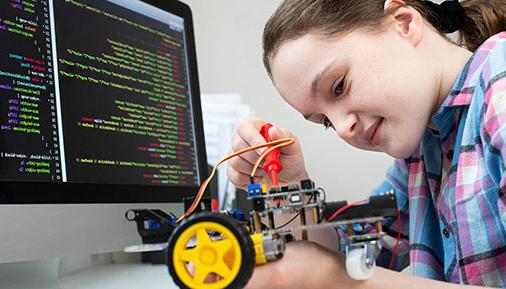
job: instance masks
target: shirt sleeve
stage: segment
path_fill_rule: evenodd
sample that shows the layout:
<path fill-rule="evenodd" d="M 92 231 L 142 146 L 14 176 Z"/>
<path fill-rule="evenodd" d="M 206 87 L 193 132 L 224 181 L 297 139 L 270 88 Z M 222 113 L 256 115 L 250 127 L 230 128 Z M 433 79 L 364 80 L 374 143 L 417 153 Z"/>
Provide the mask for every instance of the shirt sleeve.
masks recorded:
<path fill-rule="evenodd" d="M 372 191 L 372 195 L 376 195 L 393 190 L 395 192 L 399 210 L 401 229 L 401 238 L 397 247 L 392 268 L 393 270 L 400 271 L 409 265 L 409 247 L 408 232 L 409 226 L 408 177 L 407 165 L 405 160 L 397 159 L 392 166 L 388 169 L 386 179 Z M 383 223 L 383 229 L 386 233 L 382 243 L 382 250 L 376 261 L 377 265 L 383 267 L 388 268 L 391 261 L 392 255 L 398 238 L 399 224 L 397 218 L 386 218 Z M 338 232 L 341 242 L 341 248 L 343 252 L 345 247 L 349 244 L 346 235 L 346 228 L 338 228 Z M 374 226 L 366 226 L 360 229 L 370 233 L 375 231 Z"/>
<path fill-rule="evenodd" d="M 485 91 L 484 96 L 485 100 L 484 111 L 481 120 L 481 125 L 480 132 L 483 143 L 483 153 L 488 172 L 498 189 L 497 203 L 503 226 L 506 228 L 506 175 L 505 171 L 506 149 L 506 74 L 503 72 L 503 77 L 494 79 L 483 90 Z"/>

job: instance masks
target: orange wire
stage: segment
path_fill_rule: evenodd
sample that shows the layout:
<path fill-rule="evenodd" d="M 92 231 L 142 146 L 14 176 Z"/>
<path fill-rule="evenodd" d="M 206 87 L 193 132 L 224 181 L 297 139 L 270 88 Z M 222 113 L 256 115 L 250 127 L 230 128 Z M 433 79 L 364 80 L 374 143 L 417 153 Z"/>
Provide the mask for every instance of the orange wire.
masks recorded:
<path fill-rule="evenodd" d="M 260 155 L 255 164 L 251 174 L 250 176 L 253 178 L 261 162 L 265 157 L 267 154 L 278 148 L 289 145 L 293 144 L 295 141 L 295 139 L 293 138 L 287 138 L 285 140 L 287 141 L 280 144 L 274 146 L 270 148 Z"/>
<path fill-rule="evenodd" d="M 190 215 L 196 208 L 200 202 L 203 195 L 207 186 L 211 180 L 213 178 L 217 168 L 220 165 L 224 162 L 232 158 L 249 151 L 269 146 L 274 145 L 272 148 L 263 153 L 260 157 L 265 155 L 273 149 L 283 146 L 291 144 L 294 142 L 294 138 L 284 138 L 286 139 L 281 139 L 254 146 L 240 150 L 227 156 L 219 161 L 213 168 L 208 178 L 202 183 L 196 196 L 194 201 L 188 210 L 180 217 L 177 220 L 178 223 L 182 221 L 182 220 Z"/>

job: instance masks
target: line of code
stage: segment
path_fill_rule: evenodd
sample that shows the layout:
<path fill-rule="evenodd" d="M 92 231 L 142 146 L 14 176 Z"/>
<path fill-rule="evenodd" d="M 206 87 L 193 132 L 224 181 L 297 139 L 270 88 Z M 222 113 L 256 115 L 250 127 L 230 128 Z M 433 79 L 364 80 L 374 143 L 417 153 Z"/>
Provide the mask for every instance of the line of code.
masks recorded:
<path fill-rule="evenodd" d="M 0 2 L 0 38 L 3 42 L 0 46 L 0 127 L 0 174 L 2 180 L 61 181 L 61 173 L 54 86 L 53 77 L 51 37 L 48 0 L 10 0 Z"/>
<path fill-rule="evenodd" d="M 106 1 L 56 0 L 55 5 L 57 44 L 57 55 L 68 180 L 82 182 L 169 185 L 194 185 L 199 184 L 187 69 L 184 39 L 184 32 Z"/>

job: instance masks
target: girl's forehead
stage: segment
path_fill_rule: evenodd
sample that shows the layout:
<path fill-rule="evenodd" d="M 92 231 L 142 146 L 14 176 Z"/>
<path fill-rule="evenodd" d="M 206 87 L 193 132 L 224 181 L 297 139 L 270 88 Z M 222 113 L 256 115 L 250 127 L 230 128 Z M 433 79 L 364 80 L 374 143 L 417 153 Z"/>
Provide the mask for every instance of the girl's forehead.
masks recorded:
<path fill-rule="evenodd" d="M 276 79 L 282 78 L 287 73 L 293 74 L 303 70 L 305 74 L 309 73 L 319 65 L 319 62 L 322 56 L 332 55 L 329 43 L 325 43 L 318 38 L 312 35 L 306 35 L 299 38 L 285 41 L 280 45 L 271 61 L 272 71 L 273 77 Z"/>
<path fill-rule="evenodd" d="M 279 47 L 271 62 L 272 74 L 273 80 L 278 89 L 284 90 L 284 85 L 292 88 L 299 87 L 311 88 L 314 83 L 315 77 L 322 74 L 323 71 L 328 70 L 330 65 L 334 65 L 339 66 L 339 64 L 347 62 L 348 55 L 345 52 L 348 45 L 343 45 L 340 39 L 326 39 L 318 35 L 308 34 L 296 39 L 284 41 Z"/>
<path fill-rule="evenodd" d="M 363 64 L 370 58 L 376 58 L 383 53 L 392 53 L 394 48 L 397 53 L 401 53 L 402 46 L 395 45 L 400 41 L 394 34 L 387 30 L 379 32 L 371 32 L 360 30 L 356 30 L 351 32 L 340 35 L 329 36 L 313 33 L 309 33 L 295 39 L 286 40 L 281 43 L 271 61 L 271 69 L 273 78 L 275 82 L 283 81 L 287 78 L 292 79 L 297 76 L 303 77 L 317 73 L 333 62 L 338 66 L 350 65 L 359 63 Z"/>
<path fill-rule="evenodd" d="M 326 62 L 325 59 L 331 60 L 331 57 L 322 57 L 323 53 L 329 53 L 328 44 L 325 44 L 315 36 L 307 35 L 294 40 L 285 41 L 278 49 L 277 54 L 271 59 L 272 76 L 273 82 L 281 96 L 291 105 L 301 112 L 311 106 L 312 92 L 312 83 L 314 78 L 318 73 Z"/>
<path fill-rule="evenodd" d="M 308 33 L 300 37 L 283 41 L 279 46 L 275 54 L 271 60 L 271 64 L 273 75 L 278 71 L 288 68 L 291 69 L 295 66 L 299 68 L 306 68 L 325 64 L 319 63 L 333 57 L 333 61 L 345 61 L 357 54 L 361 47 L 366 45 L 371 46 L 376 46 L 382 43 L 374 39 L 374 35 L 359 31 L 355 31 L 347 34 L 330 36 L 313 33 Z"/>

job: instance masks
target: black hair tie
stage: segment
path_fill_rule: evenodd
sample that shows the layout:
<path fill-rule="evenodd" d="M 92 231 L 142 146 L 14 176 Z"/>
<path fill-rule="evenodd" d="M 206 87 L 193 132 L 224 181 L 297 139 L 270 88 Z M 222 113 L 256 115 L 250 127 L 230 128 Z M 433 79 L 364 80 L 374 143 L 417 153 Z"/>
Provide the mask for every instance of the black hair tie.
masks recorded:
<path fill-rule="evenodd" d="M 465 21 L 466 16 L 463 8 L 458 0 L 449 0 L 445 1 L 440 4 L 425 0 L 426 1 L 422 1 L 428 10 L 427 18 L 430 23 L 435 26 L 435 28 L 442 32 L 447 33 L 451 33 L 456 31 L 460 29 L 463 25 Z"/>

